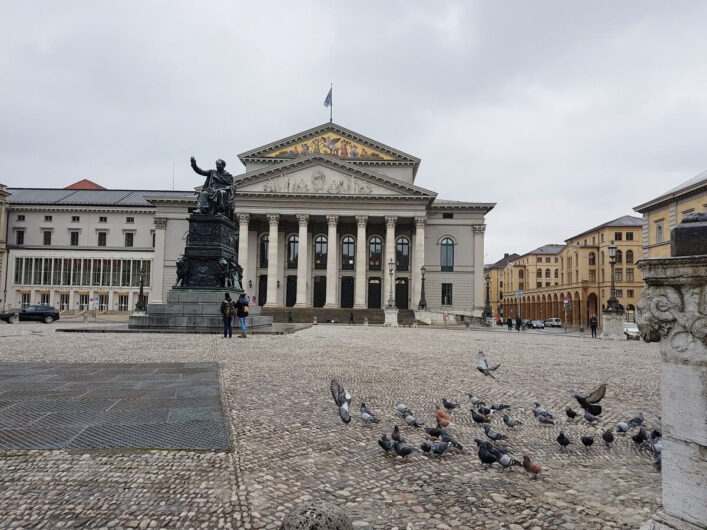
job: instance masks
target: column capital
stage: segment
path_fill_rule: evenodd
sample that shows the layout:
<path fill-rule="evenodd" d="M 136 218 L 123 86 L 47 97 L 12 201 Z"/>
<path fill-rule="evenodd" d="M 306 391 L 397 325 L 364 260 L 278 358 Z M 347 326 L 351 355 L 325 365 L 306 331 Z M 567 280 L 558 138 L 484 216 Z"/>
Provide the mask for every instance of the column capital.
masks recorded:
<path fill-rule="evenodd" d="M 278 214 L 267 214 L 267 216 L 270 226 L 277 226 L 279 223 L 280 215 Z"/>
<path fill-rule="evenodd" d="M 368 220 L 368 216 L 366 215 L 360 215 L 362 216 L 357 216 L 355 217 L 357 224 L 358 227 L 365 228 L 367 224 Z"/>
<path fill-rule="evenodd" d="M 337 226 L 339 218 L 339 216 L 337 215 L 327 215 L 326 217 L 328 225 L 329 226 Z"/>
<path fill-rule="evenodd" d="M 391 229 L 391 228 L 395 228 L 397 221 L 397 216 L 386 216 L 385 218 L 386 228 Z"/>
<path fill-rule="evenodd" d="M 486 226 L 485 224 L 476 224 L 472 225 L 473 232 L 476 234 L 482 234 L 485 232 Z"/>
<path fill-rule="evenodd" d="M 308 225 L 309 219 L 309 214 L 298 214 L 296 215 L 300 227 L 305 227 Z"/>
<path fill-rule="evenodd" d="M 155 228 L 158 229 L 162 230 L 166 229 L 168 219 L 166 218 L 157 217 L 153 220 Z"/>
<path fill-rule="evenodd" d="M 240 224 L 248 224 L 250 219 L 250 214 L 248 213 L 239 213 L 238 215 L 238 219 Z"/>
<path fill-rule="evenodd" d="M 424 229 L 426 221 L 426 217 L 416 217 L 414 218 L 415 222 L 415 225 L 417 230 L 422 229 Z"/>

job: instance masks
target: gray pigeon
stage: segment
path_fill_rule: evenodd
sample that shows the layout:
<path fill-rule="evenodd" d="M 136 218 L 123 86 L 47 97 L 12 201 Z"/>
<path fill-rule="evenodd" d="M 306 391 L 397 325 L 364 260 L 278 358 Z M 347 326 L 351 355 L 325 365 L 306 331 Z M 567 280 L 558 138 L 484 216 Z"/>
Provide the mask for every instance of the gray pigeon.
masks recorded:
<path fill-rule="evenodd" d="M 521 463 L 520 463 L 507 454 L 502 454 L 499 459 L 498 457 L 498 462 L 503 468 L 507 468 L 513 466 L 521 466 Z"/>
<path fill-rule="evenodd" d="M 487 425 L 484 425 L 484 431 L 487 437 L 495 441 L 507 439 L 508 437 L 505 435 L 492 429 L 492 428 Z"/>
<path fill-rule="evenodd" d="M 490 376 L 493 378 L 495 377 L 490 373 L 496 370 L 500 367 L 500 363 L 490 367 L 487 361 L 483 352 L 479 351 L 478 353 L 477 366 L 477 370 L 486 376 Z"/>
<path fill-rule="evenodd" d="M 533 412 L 536 418 L 537 416 L 543 415 L 549 418 L 550 419 L 554 419 L 553 415 L 546 410 L 539 402 L 535 402 L 534 404 L 535 406 Z"/>
<path fill-rule="evenodd" d="M 362 402 L 360 409 L 361 414 L 361 418 L 364 423 L 379 423 L 379 421 L 367 408 L 364 402 Z"/>
<path fill-rule="evenodd" d="M 408 407 L 403 403 L 402 402 L 398 402 L 396 405 L 396 410 L 402 415 L 403 415 L 409 411 Z"/>
<path fill-rule="evenodd" d="M 507 426 L 512 428 L 523 424 L 523 422 L 513 418 L 509 418 L 508 414 L 503 416 L 503 421 Z"/>
<path fill-rule="evenodd" d="M 642 412 L 630 420 L 629 421 L 628 423 L 633 427 L 642 425 L 644 421 L 644 416 Z"/>
<path fill-rule="evenodd" d="M 634 427 L 625 422 L 618 422 L 616 426 L 616 432 L 619 433 L 624 433 L 629 431 Z"/>
<path fill-rule="evenodd" d="M 496 402 L 492 404 L 491 409 L 498 411 L 505 409 L 510 409 L 510 406 L 499 402 Z"/>
<path fill-rule="evenodd" d="M 585 411 L 584 414 L 584 419 L 591 423 L 600 421 L 599 420 L 599 419 L 592 415 L 589 411 Z"/>
<path fill-rule="evenodd" d="M 468 393 L 469 400 L 472 404 L 476 406 L 481 405 L 485 405 L 484 401 L 479 398 L 472 393 Z"/>
<path fill-rule="evenodd" d="M 389 452 L 393 450 L 394 448 L 394 442 L 388 438 L 386 434 L 384 434 L 379 438 L 378 442 L 379 446 L 385 450 L 383 451 Z"/>
<path fill-rule="evenodd" d="M 542 414 L 541 414 L 537 416 L 539 423 L 544 424 L 554 425 L 554 422 L 551 416 Z"/>
<path fill-rule="evenodd" d="M 404 445 L 398 442 L 394 442 L 393 447 L 396 453 L 400 456 L 404 458 L 413 453 L 418 451 L 417 449 L 406 445 Z"/>
<path fill-rule="evenodd" d="M 424 422 L 417 420 L 413 415 L 409 413 L 404 418 L 405 423 L 410 426 L 416 427 L 420 427 L 425 424 L 424 423 Z"/>
<path fill-rule="evenodd" d="M 425 441 L 420 446 L 421 450 L 426 453 L 430 453 L 434 455 L 439 456 L 443 455 L 451 446 L 451 442 L 436 442 L 432 443 Z"/>

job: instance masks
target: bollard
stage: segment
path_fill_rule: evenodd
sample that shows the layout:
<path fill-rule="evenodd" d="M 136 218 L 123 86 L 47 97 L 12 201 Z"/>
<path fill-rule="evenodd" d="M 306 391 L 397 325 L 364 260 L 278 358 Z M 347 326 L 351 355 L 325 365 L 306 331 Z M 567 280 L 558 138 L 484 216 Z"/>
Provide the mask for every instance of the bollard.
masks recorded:
<path fill-rule="evenodd" d="M 368 326 L 368 317 L 365 317 L 364 320 L 364 327 L 367 328 Z"/>
<path fill-rule="evenodd" d="M 318 323 L 318 319 L 316 315 L 313 318 L 313 325 L 317 325 Z"/>

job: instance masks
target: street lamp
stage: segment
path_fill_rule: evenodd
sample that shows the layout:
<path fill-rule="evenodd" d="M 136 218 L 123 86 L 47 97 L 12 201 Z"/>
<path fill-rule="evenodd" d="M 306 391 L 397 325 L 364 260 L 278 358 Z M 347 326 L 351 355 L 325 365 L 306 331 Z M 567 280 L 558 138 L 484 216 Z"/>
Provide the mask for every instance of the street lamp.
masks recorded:
<path fill-rule="evenodd" d="M 395 265 L 392 259 L 388 262 L 388 268 L 390 276 L 390 290 L 388 304 L 388 308 L 396 308 L 395 300 L 393 296 L 393 281 L 394 269 Z"/>
<path fill-rule="evenodd" d="M 485 308 L 483 314 L 483 318 L 490 318 L 493 316 L 492 309 L 490 303 L 490 282 L 491 278 L 488 272 L 485 277 L 486 283 L 486 301 Z"/>
<path fill-rule="evenodd" d="M 615 275 L 614 270 L 616 261 L 617 247 L 613 244 L 608 247 L 609 259 L 610 257 L 611 278 L 610 297 L 607 302 L 607 310 L 618 313 L 623 313 L 623 309 L 620 305 L 618 299 L 616 298 L 615 279 Z"/>
<path fill-rule="evenodd" d="M 424 265 L 422 265 L 420 270 L 421 272 L 421 293 L 420 300 L 418 305 L 418 309 L 427 309 L 425 294 L 425 275 L 426 269 Z"/>
<path fill-rule="evenodd" d="M 137 312 L 145 312 L 147 308 L 145 303 L 144 288 L 144 276 L 145 270 L 143 265 L 140 272 L 140 289 L 138 297 L 138 301 L 135 308 Z"/>

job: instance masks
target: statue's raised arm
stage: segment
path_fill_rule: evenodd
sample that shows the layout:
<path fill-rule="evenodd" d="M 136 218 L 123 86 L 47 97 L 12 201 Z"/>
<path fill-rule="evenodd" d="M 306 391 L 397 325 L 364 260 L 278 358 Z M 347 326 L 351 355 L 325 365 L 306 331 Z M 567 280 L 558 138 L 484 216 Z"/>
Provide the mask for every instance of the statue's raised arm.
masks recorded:
<path fill-rule="evenodd" d="M 202 175 L 203 176 L 210 176 L 210 172 L 209 171 L 205 171 L 201 169 L 197 166 L 196 160 L 194 156 L 192 156 L 190 160 L 192 169 L 198 174 Z"/>
<path fill-rule="evenodd" d="M 206 171 L 199 168 L 196 163 L 195 157 L 191 156 L 191 167 L 198 174 L 205 176 L 206 180 L 197 198 L 197 209 L 193 212 L 197 214 L 223 215 L 229 219 L 233 220 L 234 208 L 234 181 L 233 177 L 229 172 L 225 171 L 225 163 L 222 159 L 216 160 L 216 169 Z"/>

